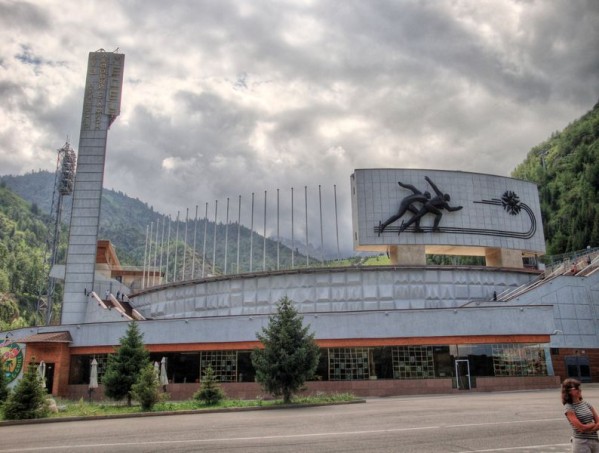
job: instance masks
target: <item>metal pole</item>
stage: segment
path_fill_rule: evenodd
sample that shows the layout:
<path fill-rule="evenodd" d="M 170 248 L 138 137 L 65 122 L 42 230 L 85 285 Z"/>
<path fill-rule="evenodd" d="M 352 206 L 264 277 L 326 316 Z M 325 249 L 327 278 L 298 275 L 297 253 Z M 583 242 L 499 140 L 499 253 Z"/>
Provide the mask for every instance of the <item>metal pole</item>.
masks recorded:
<path fill-rule="evenodd" d="M 159 273 L 161 281 L 160 282 L 162 285 L 162 267 L 164 247 L 164 237 L 166 220 L 166 216 L 163 216 L 162 227 L 160 244 L 160 248 L 159 269 Z"/>
<path fill-rule="evenodd" d="M 196 205 L 194 221 L 194 232 L 193 245 L 192 262 L 191 279 L 193 280 L 195 277 L 195 273 L 196 251 L 197 230 L 198 216 L 198 205 Z"/>
<path fill-rule="evenodd" d="M 188 217 L 189 210 L 190 209 L 186 208 L 186 214 L 185 227 L 184 238 L 183 253 L 182 274 L 182 278 L 183 282 L 185 279 L 186 265 L 187 245 L 188 221 L 189 215 Z"/>
<path fill-rule="evenodd" d="M 146 228 L 146 234 L 144 252 L 143 270 L 142 275 L 142 289 L 146 288 L 145 287 L 146 271 L 146 267 L 148 240 L 149 225 L 147 225 Z"/>
<path fill-rule="evenodd" d="M 292 270 L 294 267 L 295 248 L 294 239 L 294 190 L 292 186 L 291 189 L 291 240 L 292 244 L 291 265 Z"/>
<path fill-rule="evenodd" d="M 308 205 L 307 190 L 307 186 L 305 186 L 305 221 L 306 243 L 306 267 L 309 267 L 309 243 L 308 224 Z"/>
<path fill-rule="evenodd" d="M 265 189 L 264 194 L 264 201 L 263 232 L 263 271 L 266 271 L 266 224 L 267 196 L 267 192 Z"/>
<path fill-rule="evenodd" d="M 240 240 L 241 218 L 241 195 L 239 195 L 238 202 L 238 217 L 237 238 L 237 270 L 237 274 L 241 273 L 240 272 Z"/>
<path fill-rule="evenodd" d="M 337 259 L 340 260 L 339 236 L 338 227 L 338 219 L 337 200 L 336 185 L 334 185 L 334 195 L 335 215 L 335 221 L 336 233 L 337 253 Z"/>
<path fill-rule="evenodd" d="M 177 282 L 177 269 L 178 247 L 179 225 L 179 217 L 180 213 L 181 212 L 177 211 L 176 224 L 176 229 L 175 246 L 174 263 L 173 278 L 173 282 Z"/>
<path fill-rule="evenodd" d="M 229 215 L 229 197 L 227 197 L 226 215 L 225 234 L 225 247 L 224 268 L 224 275 L 227 275 L 227 266 L 228 258 L 227 260 L 228 250 L 228 237 Z"/>
<path fill-rule="evenodd" d="M 254 229 L 253 231 L 254 221 L 254 194 L 252 191 L 251 212 L 251 221 L 250 248 L 250 272 L 254 271 L 253 270 L 253 237 Z"/>
<path fill-rule="evenodd" d="M 160 217 L 159 217 L 156 224 L 156 234 L 154 252 L 154 270 L 152 278 L 152 285 L 155 286 L 156 284 L 156 270 L 158 262 L 158 247 L 159 241 L 158 243 L 160 224 Z"/>
<path fill-rule="evenodd" d="M 215 275 L 216 269 L 216 249 L 217 227 L 217 218 L 218 204 L 218 200 L 215 200 L 215 206 L 214 223 L 213 244 L 213 249 L 212 270 L 212 274 Z"/>
<path fill-rule="evenodd" d="M 172 219 L 169 213 L 168 219 L 169 217 L 168 228 L 167 242 L 166 261 L 166 273 L 165 283 L 169 283 L 169 270 L 170 252 L 171 230 Z"/>
<path fill-rule="evenodd" d="M 320 223 L 320 228 L 321 250 L 321 259 L 323 266 L 324 264 L 324 250 L 323 229 L 323 224 L 322 207 L 321 186 L 320 184 L 319 186 L 319 201 Z"/>
<path fill-rule="evenodd" d="M 205 207 L 204 228 L 203 242 L 202 261 L 202 278 L 204 278 L 205 274 L 205 267 L 206 245 L 207 238 L 208 214 L 208 203 L 207 201 Z"/>
<path fill-rule="evenodd" d="M 280 203 L 279 192 L 279 188 L 277 188 L 277 270 L 281 269 L 280 268 Z"/>
<path fill-rule="evenodd" d="M 148 286 L 152 286 L 150 275 L 151 270 L 152 254 L 152 246 L 153 226 L 153 222 L 151 222 L 150 225 L 150 230 L 148 244 L 148 273 L 147 280 Z"/>

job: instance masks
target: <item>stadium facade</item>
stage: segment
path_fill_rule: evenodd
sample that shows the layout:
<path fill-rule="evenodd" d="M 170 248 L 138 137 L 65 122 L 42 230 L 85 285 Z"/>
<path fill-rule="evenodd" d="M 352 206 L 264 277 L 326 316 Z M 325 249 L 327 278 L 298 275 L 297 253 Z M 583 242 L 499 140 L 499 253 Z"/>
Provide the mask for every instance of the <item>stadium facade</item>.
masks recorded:
<path fill-rule="evenodd" d="M 161 284 L 131 291 L 141 272 L 122 268 L 110 243 L 98 240 L 99 213 L 108 128 L 119 112 L 124 55 L 101 51 L 90 53 L 67 260 L 64 273 L 65 291 L 60 325 L 25 328 L 6 333 L 1 348 L 8 360 L 5 371 L 14 384 L 28 361 L 44 362 L 46 383 L 51 394 L 67 397 L 87 396 L 92 359 L 98 363 L 100 382 L 107 360 L 132 320 L 137 320 L 153 362 L 167 358 L 168 391 L 173 398 L 187 398 L 197 390 L 204 369 L 211 365 L 228 395 L 242 398 L 263 395 L 255 379 L 249 353 L 259 345 L 255 334 L 265 326 L 282 296 L 292 299 L 322 350 L 316 379 L 307 383 L 307 391 L 351 392 L 362 396 L 555 387 L 567 375 L 590 381 L 599 381 L 599 334 L 598 330 L 599 280 L 594 249 L 577 262 L 550 269 L 539 268 L 538 257 L 546 253 L 537 188 L 533 183 L 504 177 L 466 172 L 416 169 L 358 169 L 350 176 L 354 250 L 387 253 L 392 264 L 383 266 L 315 267 L 225 275 Z M 429 255 L 477 257 L 476 265 L 427 265 Z M 102 384 L 92 396 L 102 398 Z"/>

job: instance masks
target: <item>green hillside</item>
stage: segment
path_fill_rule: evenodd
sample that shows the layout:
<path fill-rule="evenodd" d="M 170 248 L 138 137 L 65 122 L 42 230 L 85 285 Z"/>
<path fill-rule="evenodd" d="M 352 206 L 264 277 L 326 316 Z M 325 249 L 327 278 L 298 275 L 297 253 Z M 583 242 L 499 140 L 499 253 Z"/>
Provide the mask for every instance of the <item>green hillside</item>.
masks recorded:
<path fill-rule="evenodd" d="M 48 219 L 40 214 L 39 208 L 35 205 L 30 205 L 3 185 L 5 184 L 0 184 L 0 330 L 35 324 L 36 320 L 35 316 L 39 297 L 46 292 L 47 272 L 47 267 L 45 263 L 47 230 L 46 223 Z"/>
<path fill-rule="evenodd" d="M 522 163 L 513 171 L 512 176 L 538 183 L 548 255 L 559 254 L 583 249 L 589 245 L 596 247 L 599 243 L 599 102 L 592 110 L 566 127 L 563 131 L 554 133 L 549 139 L 533 148 Z"/>
<path fill-rule="evenodd" d="M 155 228 L 157 222 L 164 223 L 165 217 L 146 203 L 110 189 L 104 189 L 102 196 L 99 239 L 109 239 L 116 248 L 121 264 L 143 266 L 146 237 L 146 228 L 153 222 Z M 39 207 L 40 212 L 49 214 L 52 206 L 52 195 L 55 182 L 54 174 L 46 171 L 38 171 L 18 176 L 9 175 L 1 177 L 0 181 L 27 201 Z M 203 256 L 207 257 L 205 267 L 212 273 L 224 273 L 226 225 L 217 222 L 216 231 L 216 249 L 214 270 L 212 266 L 214 235 L 214 222 L 204 220 L 200 219 L 197 226 L 198 236 L 196 242 L 196 267 Z M 237 270 L 237 224 L 229 224 L 227 250 L 227 274 Z M 248 272 L 250 268 L 250 252 L 251 230 L 243 226 L 240 229 L 240 272 Z M 252 270 L 262 270 L 264 238 L 260 234 L 253 232 Z M 277 268 L 277 241 L 266 239 L 266 270 L 272 270 Z M 291 249 L 283 244 L 279 246 L 279 264 L 281 268 L 291 268 Z M 72 197 L 65 197 L 62 218 L 64 223 L 68 223 Z M 182 254 L 185 222 L 180 220 L 178 228 L 181 233 L 179 237 L 179 250 Z M 188 224 L 188 250 L 191 255 L 193 241 L 192 233 L 194 225 Z M 171 224 L 172 235 L 170 248 L 174 250 L 175 233 L 178 224 L 173 220 Z M 299 263 L 305 261 L 305 256 L 296 251 L 295 258 Z M 202 251 L 204 229 L 206 229 L 206 252 Z M 186 263 L 191 263 L 191 256 L 186 258 Z M 190 275 L 190 269 L 186 269 L 186 275 Z M 174 260 L 169 260 L 170 265 L 174 265 Z"/>

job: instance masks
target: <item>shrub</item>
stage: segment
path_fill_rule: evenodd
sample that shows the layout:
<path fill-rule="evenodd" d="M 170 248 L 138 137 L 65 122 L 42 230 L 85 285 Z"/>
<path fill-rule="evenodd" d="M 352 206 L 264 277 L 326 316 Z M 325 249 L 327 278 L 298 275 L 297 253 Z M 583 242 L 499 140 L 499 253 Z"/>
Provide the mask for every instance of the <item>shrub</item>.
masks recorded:
<path fill-rule="evenodd" d="M 153 365 L 149 364 L 144 368 L 143 368 L 137 382 L 132 387 L 132 394 L 135 400 L 137 400 L 140 404 L 143 411 L 151 411 L 155 404 L 161 400 L 161 396 L 159 392 L 159 387 L 160 385 Z"/>
<path fill-rule="evenodd" d="M 49 412 L 46 397 L 46 392 L 41 383 L 34 360 L 32 359 L 24 376 L 18 383 L 13 391 L 9 396 L 4 405 L 4 417 L 9 420 L 29 419 L 42 418 L 48 416 Z"/>
<path fill-rule="evenodd" d="M 225 394 L 216 379 L 212 368 L 208 367 L 205 372 L 201 382 L 201 387 L 194 395 L 194 399 L 202 402 L 208 405 L 216 405 L 225 398 Z"/>

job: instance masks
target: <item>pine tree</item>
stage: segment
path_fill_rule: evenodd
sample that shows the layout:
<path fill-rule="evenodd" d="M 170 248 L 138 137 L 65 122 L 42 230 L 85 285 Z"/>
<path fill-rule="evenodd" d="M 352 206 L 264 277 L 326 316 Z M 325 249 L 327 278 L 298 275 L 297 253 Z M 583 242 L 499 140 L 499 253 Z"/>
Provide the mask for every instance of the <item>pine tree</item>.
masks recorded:
<path fill-rule="evenodd" d="M 8 397 L 9 393 L 8 385 L 6 377 L 6 374 L 4 370 L 4 362 L 1 356 L 0 357 L 0 405 L 5 402 Z"/>
<path fill-rule="evenodd" d="M 313 377 L 317 367 L 320 354 L 319 349 L 314 340 L 314 334 L 308 334 L 309 326 L 302 327 L 303 317 L 296 311 L 290 299 L 284 297 L 277 304 L 277 311 L 275 315 L 270 316 L 268 326 L 262 329 L 262 333 L 257 333 L 257 337 L 263 345 L 263 349 L 256 348 L 252 353 L 252 363 L 256 370 L 256 378 L 265 390 L 276 396 L 283 396 L 284 403 L 290 403 L 292 395 L 302 388 L 305 381 Z"/>
<path fill-rule="evenodd" d="M 216 379 L 212 367 L 209 366 L 205 371 L 201 381 L 201 387 L 194 395 L 194 399 L 204 402 L 207 405 L 215 405 L 225 398 L 225 394 Z"/>
<path fill-rule="evenodd" d="M 29 419 L 42 418 L 47 416 L 49 412 L 46 397 L 46 392 L 41 383 L 34 360 L 32 359 L 26 372 L 6 401 L 4 405 L 4 417 L 10 420 Z"/>
<path fill-rule="evenodd" d="M 142 370 L 150 363 L 149 358 L 149 353 L 146 349 L 143 343 L 143 335 L 139 330 L 136 322 L 132 321 L 129 325 L 128 329 L 124 337 L 120 338 L 120 345 L 114 354 L 109 355 L 106 371 L 102 381 L 105 387 L 105 395 L 109 398 L 120 400 L 126 397 L 128 405 L 131 406 L 132 394 L 132 387 L 138 380 Z"/>
<path fill-rule="evenodd" d="M 143 411 L 151 411 L 154 405 L 161 399 L 159 391 L 160 384 L 153 365 L 150 363 L 142 369 L 141 373 L 136 383 L 132 387 L 132 395 L 140 404 Z"/>

